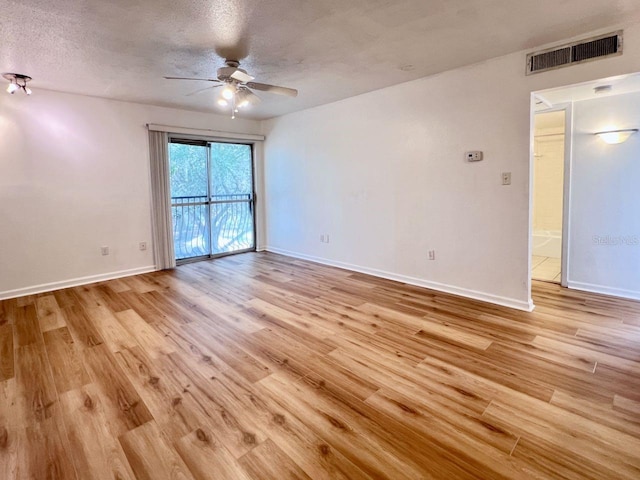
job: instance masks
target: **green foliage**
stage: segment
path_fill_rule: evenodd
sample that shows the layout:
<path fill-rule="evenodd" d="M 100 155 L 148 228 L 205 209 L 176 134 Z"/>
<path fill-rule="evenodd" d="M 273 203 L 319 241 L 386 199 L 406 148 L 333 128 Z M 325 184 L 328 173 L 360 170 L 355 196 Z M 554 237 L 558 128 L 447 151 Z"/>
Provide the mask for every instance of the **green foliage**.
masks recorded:
<path fill-rule="evenodd" d="M 205 146 L 171 143 L 169 147 L 170 189 L 172 197 L 202 197 L 174 200 L 172 210 L 174 229 L 174 242 L 177 259 L 207 255 L 211 253 L 221 253 L 250 248 L 253 244 L 253 212 L 249 203 L 235 203 L 233 200 L 247 200 L 252 193 L 252 164 L 251 149 L 249 145 L 221 143 L 211 143 L 209 149 Z M 228 202 L 201 205 L 206 199 L 208 194 L 215 200 L 232 200 Z M 210 178 L 211 184 L 208 193 L 207 184 L 207 165 L 210 165 Z M 210 159 L 206 158 L 210 151 Z"/>
<path fill-rule="evenodd" d="M 170 184 L 172 197 L 183 196 L 207 196 L 207 148 L 200 146 L 170 143 L 169 148 Z"/>
<path fill-rule="evenodd" d="M 252 193 L 252 173 L 251 150 L 250 145 L 220 143 L 211 143 L 210 147 L 211 151 L 211 196 L 246 194 Z M 207 148 L 202 146 L 171 143 L 169 147 L 171 196 L 207 196 Z"/>

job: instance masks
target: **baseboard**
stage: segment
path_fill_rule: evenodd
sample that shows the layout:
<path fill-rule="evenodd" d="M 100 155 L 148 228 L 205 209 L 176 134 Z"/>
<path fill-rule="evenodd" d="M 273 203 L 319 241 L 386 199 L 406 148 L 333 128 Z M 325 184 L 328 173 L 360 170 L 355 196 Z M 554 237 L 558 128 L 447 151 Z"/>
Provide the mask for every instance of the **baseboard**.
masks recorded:
<path fill-rule="evenodd" d="M 275 247 L 265 246 L 266 251 L 313 262 L 325 265 L 332 266 L 391 280 L 459 296 L 524 311 L 530 312 L 534 310 L 534 305 L 532 301 L 527 302 L 478 291 L 425 280 L 421 279 L 380 270 L 328 259 L 304 254 Z"/>
<path fill-rule="evenodd" d="M 608 287 L 601 285 L 586 283 L 582 282 L 568 281 L 567 287 L 572 289 L 618 297 L 627 299 L 640 300 L 640 292 L 631 290 Z"/>
<path fill-rule="evenodd" d="M 0 292 L 0 300 L 19 297 L 77 286 L 125 277 L 135 275 L 152 272 L 156 270 L 156 266 L 146 266 L 137 268 L 83 277 L 32 286 L 8 291 Z"/>

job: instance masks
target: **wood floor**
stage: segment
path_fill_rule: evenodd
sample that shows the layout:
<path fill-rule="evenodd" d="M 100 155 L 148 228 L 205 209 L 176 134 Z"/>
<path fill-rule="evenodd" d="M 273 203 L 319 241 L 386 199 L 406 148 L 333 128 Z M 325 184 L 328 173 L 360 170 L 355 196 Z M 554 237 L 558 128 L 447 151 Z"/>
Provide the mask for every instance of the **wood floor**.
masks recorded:
<path fill-rule="evenodd" d="M 188 265 L 176 269 L 0 302 L 0 479 L 9 479 L 328 479 L 537 479 L 541 478 L 640 479 L 640 303 L 561 289 L 558 285 L 535 283 L 535 313 L 518 312 L 355 273 L 261 252 Z"/>

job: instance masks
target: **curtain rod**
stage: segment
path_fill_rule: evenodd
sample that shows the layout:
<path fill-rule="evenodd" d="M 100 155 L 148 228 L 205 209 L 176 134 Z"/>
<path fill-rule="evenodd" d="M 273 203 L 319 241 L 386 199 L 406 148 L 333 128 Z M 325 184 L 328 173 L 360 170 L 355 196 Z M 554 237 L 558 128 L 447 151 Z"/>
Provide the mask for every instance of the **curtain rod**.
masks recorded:
<path fill-rule="evenodd" d="M 249 140 L 258 141 L 264 141 L 266 136 L 262 135 L 237 133 L 206 129 L 199 129 L 182 127 L 153 124 L 146 124 L 147 128 L 152 131 L 157 131 L 175 134 L 198 135 L 223 139 Z"/>

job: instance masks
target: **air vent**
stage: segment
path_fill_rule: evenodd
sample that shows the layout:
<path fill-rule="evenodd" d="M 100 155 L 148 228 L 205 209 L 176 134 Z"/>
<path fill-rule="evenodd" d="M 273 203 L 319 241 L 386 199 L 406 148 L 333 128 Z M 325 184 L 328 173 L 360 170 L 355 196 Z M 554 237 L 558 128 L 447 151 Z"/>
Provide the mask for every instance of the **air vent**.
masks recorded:
<path fill-rule="evenodd" d="M 611 56 L 622 55 L 622 31 L 612 33 L 546 50 L 532 53 L 527 55 L 527 75 L 541 72 L 575 64 Z"/>

